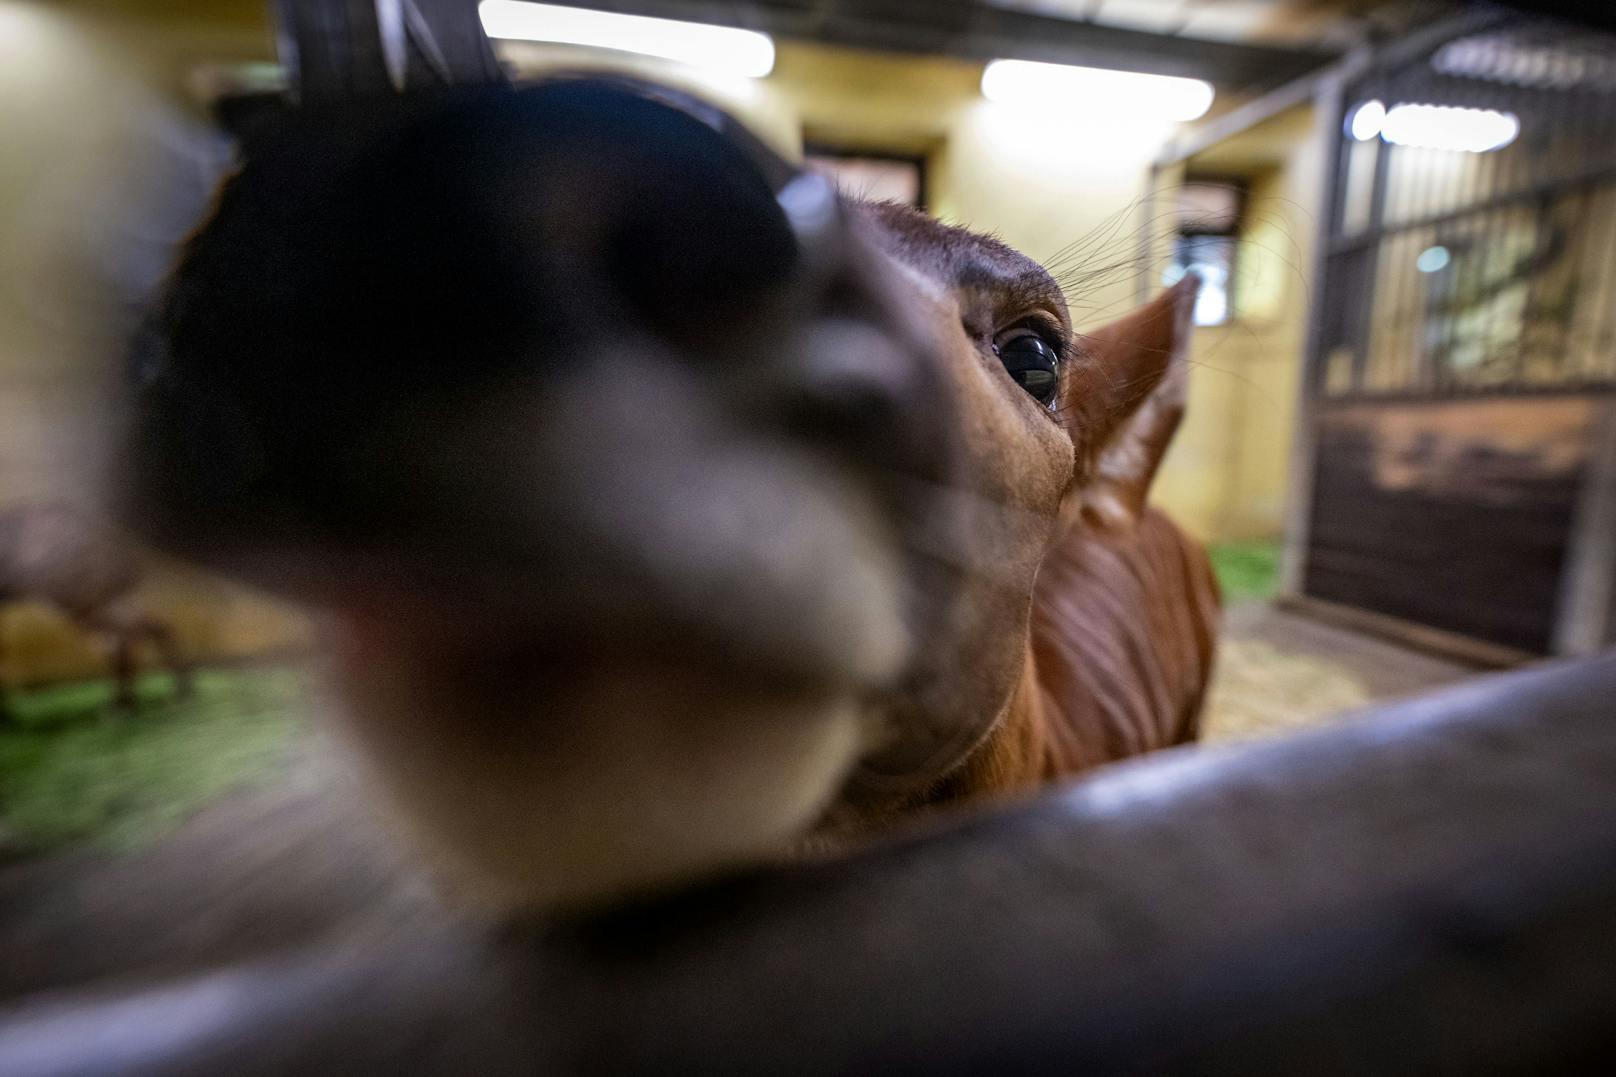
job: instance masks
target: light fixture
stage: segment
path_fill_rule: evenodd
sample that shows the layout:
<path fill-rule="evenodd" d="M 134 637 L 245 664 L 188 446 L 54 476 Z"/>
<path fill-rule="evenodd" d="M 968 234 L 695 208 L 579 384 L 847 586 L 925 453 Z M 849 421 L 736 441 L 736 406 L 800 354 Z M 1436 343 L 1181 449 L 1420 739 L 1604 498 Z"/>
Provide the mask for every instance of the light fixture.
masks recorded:
<path fill-rule="evenodd" d="M 520 0 L 483 0 L 478 9 L 484 30 L 490 37 L 585 46 L 631 52 L 672 60 L 715 72 L 761 78 L 772 71 L 776 54 L 773 41 L 768 35 L 747 30 L 658 18 L 635 16 Z"/>
<path fill-rule="evenodd" d="M 1356 107 L 1349 121 L 1348 130 L 1352 137 L 1359 141 L 1368 141 L 1381 134 L 1387 113 L 1384 104 L 1376 98 Z"/>
<path fill-rule="evenodd" d="M 1514 114 L 1495 110 L 1410 103 L 1399 103 L 1388 110 L 1381 101 L 1372 99 L 1359 105 L 1352 113 L 1347 124 L 1348 133 L 1356 140 L 1365 141 L 1378 137 L 1389 143 L 1413 147 L 1480 153 L 1503 148 L 1518 138 L 1520 123 Z"/>
<path fill-rule="evenodd" d="M 1425 249 L 1418 256 L 1416 260 L 1416 267 L 1420 272 L 1428 274 L 1438 272 L 1448 266 L 1451 260 L 1450 251 L 1445 246 L 1437 245 Z"/>
<path fill-rule="evenodd" d="M 1197 119 L 1210 108 L 1215 94 L 1211 85 L 1201 80 L 1124 71 L 1019 60 L 1000 60 L 988 63 L 981 81 L 982 94 L 991 101 L 1021 105 L 1081 106 L 1099 110 L 1114 119 L 1168 120 L 1182 122 Z"/>
<path fill-rule="evenodd" d="M 1500 149 L 1512 143 L 1519 136 L 1520 122 L 1515 114 L 1496 110 L 1400 102 L 1389 109 L 1376 99 L 1358 105 L 1349 119 L 1347 129 L 1353 138 L 1364 141 L 1378 137 L 1391 144 L 1419 148 L 1481 153 Z"/>
<path fill-rule="evenodd" d="M 1616 58 L 1595 35 L 1577 38 L 1567 37 L 1552 43 L 1523 36 L 1518 31 L 1504 30 L 1472 35 L 1449 42 L 1433 55 L 1430 67 L 1441 74 L 1537 88 L 1565 90 L 1577 88 L 1606 92 L 1616 89 Z"/>

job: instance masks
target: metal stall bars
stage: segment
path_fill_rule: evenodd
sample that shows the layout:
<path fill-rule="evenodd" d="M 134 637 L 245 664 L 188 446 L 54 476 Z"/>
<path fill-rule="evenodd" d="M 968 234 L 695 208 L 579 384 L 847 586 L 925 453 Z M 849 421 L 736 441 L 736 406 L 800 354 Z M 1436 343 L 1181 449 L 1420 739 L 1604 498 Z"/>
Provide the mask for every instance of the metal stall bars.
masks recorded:
<path fill-rule="evenodd" d="M 271 0 L 278 30 L 278 53 L 291 73 L 299 99 L 318 101 L 389 92 L 418 86 L 471 84 L 500 81 L 503 75 L 478 18 L 477 0 Z"/>
<path fill-rule="evenodd" d="M 1375 52 L 1339 83 L 1341 124 L 1332 134 L 1321 265 L 1306 369 L 1301 494 L 1293 509 L 1293 598 L 1411 638 L 1499 662 L 1544 653 L 1587 653 L 1613 640 L 1612 580 L 1616 557 L 1616 101 L 1616 39 L 1542 20 L 1494 17 L 1433 41 Z"/>

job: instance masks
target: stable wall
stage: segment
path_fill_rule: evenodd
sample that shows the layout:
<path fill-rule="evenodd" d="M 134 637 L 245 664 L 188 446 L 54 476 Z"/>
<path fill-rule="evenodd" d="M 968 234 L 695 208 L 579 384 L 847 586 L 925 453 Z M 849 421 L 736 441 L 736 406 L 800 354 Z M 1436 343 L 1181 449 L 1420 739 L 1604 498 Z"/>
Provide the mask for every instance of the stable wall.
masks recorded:
<path fill-rule="evenodd" d="M 1232 316 L 1226 324 L 1195 329 L 1191 350 L 1190 395 L 1187 416 L 1158 481 L 1158 496 L 1193 533 L 1206 540 L 1275 539 L 1283 532 L 1311 287 L 1310 281 L 1320 190 L 1320 154 L 1313 109 L 1300 106 L 1193 157 L 1185 167 L 1163 174 L 1157 214 L 1167 214 L 1174 187 L 1187 173 L 1243 179 L 1250 194 L 1237 255 Z"/>
<path fill-rule="evenodd" d="M 95 503 L 103 488 L 109 419 L 100 403 L 111 386 L 134 310 L 205 203 L 225 148 L 183 96 L 186 75 L 198 60 L 233 62 L 267 56 L 268 27 L 253 17 L 260 4 L 149 4 L 162 18 L 136 18 L 136 4 L 40 4 L 0 0 L 0 506 L 36 498 Z M 188 652 L 211 660 L 240 658 L 300 647 L 306 638 L 303 620 L 253 594 L 167 563 L 155 563 L 142 599 L 172 622 Z M 105 669 L 100 651 L 53 612 L 31 604 L 0 609 L 4 649 L 0 680 L 13 685 L 97 676 Z"/>

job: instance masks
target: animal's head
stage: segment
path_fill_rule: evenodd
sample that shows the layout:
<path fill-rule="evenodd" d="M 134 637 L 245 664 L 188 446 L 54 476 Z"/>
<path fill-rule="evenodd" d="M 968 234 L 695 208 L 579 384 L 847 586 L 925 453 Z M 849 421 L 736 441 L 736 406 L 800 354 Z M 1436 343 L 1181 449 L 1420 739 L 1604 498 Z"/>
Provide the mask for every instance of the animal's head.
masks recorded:
<path fill-rule="evenodd" d="M 623 85 L 565 80 L 530 88 L 444 95 L 302 118 L 244 165 L 187 251 L 136 355 L 135 518 L 161 543 L 303 599 L 321 614 L 346 724 L 404 819 L 444 862 L 503 904 L 582 899 L 765 853 L 809 832 L 834 804 L 853 811 L 905 800 L 943 777 L 994 725 L 1022 669 L 1031 592 L 1048 543 L 1079 514 L 1114 517 L 1139 501 L 1159 454 L 1128 421 L 1170 367 L 1193 294 L 1180 287 L 1132 319 L 1087 338 L 1075 333 L 1059 288 L 1038 265 L 1002 245 L 894 207 L 848 205 L 729 126 Z"/>

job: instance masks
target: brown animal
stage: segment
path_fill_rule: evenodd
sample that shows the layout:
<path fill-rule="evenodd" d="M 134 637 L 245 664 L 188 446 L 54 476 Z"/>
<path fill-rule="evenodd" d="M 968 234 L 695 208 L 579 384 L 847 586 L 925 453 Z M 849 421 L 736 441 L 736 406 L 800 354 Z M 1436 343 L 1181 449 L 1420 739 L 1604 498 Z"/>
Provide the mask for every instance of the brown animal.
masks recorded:
<path fill-rule="evenodd" d="M 182 696 L 190 693 L 190 670 L 177 646 L 171 628 L 136 603 L 132 595 L 143 579 L 140 564 L 128 544 L 76 511 L 60 504 L 34 503 L 0 510 L 0 607 L 12 601 L 33 600 L 49 604 L 105 644 L 116 683 L 115 703 L 126 711 L 136 705 L 137 647 L 142 638 L 150 640 L 174 675 L 177 690 Z M 7 714 L 5 686 L 0 683 L 0 718 Z"/>
<path fill-rule="evenodd" d="M 438 95 L 306 115 L 247 162 L 187 251 L 138 354 L 135 518 L 159 543 L 299 598 L 322 614 L 339 721 L 399 819 L 449 878 L 498 909 L 587 901 L 770 855 L 822 833 L 869 828 L 919 806 L 1017 790 L 1121 756 L 1192 739 L 1211 654 L 1217 600 L 1203 554 L 1143 501 L 1182 406 L 1182 357 L 1193 283 L 1091 337 L 1074 331 L 1062 292 L 1044 269 L 1001 244 L 894 207 L 844 204 L 823 180 L 799 174 L 711 110 L 675 108 L 662 92 L 585 80 Z"/>
<path fill-rule="evenodd" d="M 1184 360 L 1197 281 L 1189 279 L 1134 314 L 1090 335 L 1072 333 L 1063 296 L 1045 270 L 992 239 L 947 226 L 898 206 L 868 207 L 884 246 L 969 307 L 973 300 L 990 310 L 1024 308 L 1030 303 L 1055 312 L 1080 364 L 1059 388 L 1060 410 L 1074 445 L 1076 464 L 1032 591 L 1030 630 L 1013 694 L 984 738 L 938 784 L 919 793 L 920 802 L 937 803 L 1017 791 L 1141 753 L 1194 741 L 1212 663 L 1219 610 L 1218 587 L 1203 549 L 1146 502 L 1149 488 L 1184 411 L 1187 367 Z"/>

